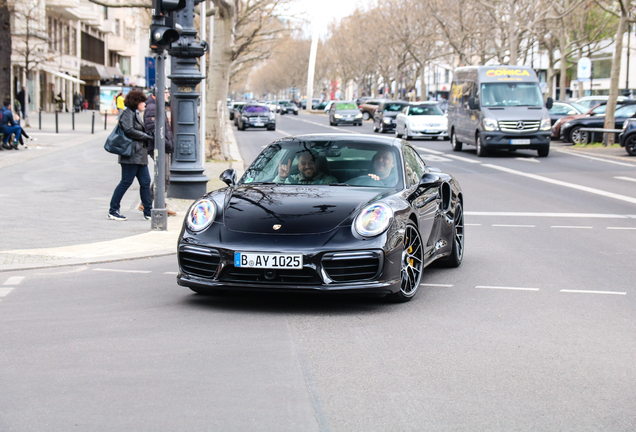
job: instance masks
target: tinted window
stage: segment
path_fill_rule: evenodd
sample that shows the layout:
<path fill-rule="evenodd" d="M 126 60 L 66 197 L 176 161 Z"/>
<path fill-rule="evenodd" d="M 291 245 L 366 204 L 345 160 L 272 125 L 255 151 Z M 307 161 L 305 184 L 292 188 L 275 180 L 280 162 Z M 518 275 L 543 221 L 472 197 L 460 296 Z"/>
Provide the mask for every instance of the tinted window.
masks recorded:
<path fill-rule="evenodd" d="M 425 115 L 439 115 L 439 116 L 443 115 L 442 111 L 436 106 L 412 106 L 409 110 L 408 116 Z"/>
<path fill-rule="evenodd" d="M 539 87 L 536 83 L 487 83 L 481 85 L 481 103 L 483 107 L 518 106 L 543 106 L 543 99 Z"/>
<path fill-rule="evenodd" d="M 400 112 L 405 106 L 404 104 L 394 103 L 386 103 L 384 107 L 384 111 L 395 112 Z"/>
<path fill-rule="evenodd" d="M 246 106 L 243 111 L 246 113 L 267 113 L 269 112 L 269 108 L 265 106 Z"/>
<path fill-rule="evenodd" d="M 629 117 L 633 116 L 636 112 L 636 104 L 632 105 L 628 105 L 618 108 L 615 112 L 615 116 L 618 117 Z"/>
<path fill-rule="evenodd" d="M 411 185 L 419 184 L 421 178 L 424 173 L 425 169 L 425 165 L 414 150 L 408 146 L 404 146 L 404 154 L 406 174 L 409 181 Z"/>

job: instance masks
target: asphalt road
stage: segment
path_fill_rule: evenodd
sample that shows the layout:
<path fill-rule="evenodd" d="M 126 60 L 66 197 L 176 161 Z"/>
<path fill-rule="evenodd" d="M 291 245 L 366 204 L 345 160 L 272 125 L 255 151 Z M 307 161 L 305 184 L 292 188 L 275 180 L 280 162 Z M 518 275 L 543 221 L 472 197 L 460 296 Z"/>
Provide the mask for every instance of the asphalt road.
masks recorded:
<path fill-rule="evenodd" d="M 68 268 L 0 273 L 0 431 L 56 430 L 403 431 L 515 431 L 629 431 L 636 425 L 636 294 L 631 271 L 636 242 L 636 160 L 573 154 L 557 144 L 548 158 L 536 158 L 536 152 L 502 153 L 479 159 L 471 148 L 461 153 L 452 152 L 447 141 L 411 141 L 427 163 L 457 176 L 465 193 L 466 251 L 463 264 L 457 269 L 427 268 L 419 292 L 411 302 L 394 306 L 374 298 L 316 295 L 244 294 L 204 297 L 175 285 L 176 261 L 174 256 Z M 343 132 L 372 133 L 369 121 L 361 127 L 330 127 L 325 116 L 303 114 L 279 118 L 277 131 L 235 132 L 243 157 L 248 164 L 269 142 L 286 134 Z"/>

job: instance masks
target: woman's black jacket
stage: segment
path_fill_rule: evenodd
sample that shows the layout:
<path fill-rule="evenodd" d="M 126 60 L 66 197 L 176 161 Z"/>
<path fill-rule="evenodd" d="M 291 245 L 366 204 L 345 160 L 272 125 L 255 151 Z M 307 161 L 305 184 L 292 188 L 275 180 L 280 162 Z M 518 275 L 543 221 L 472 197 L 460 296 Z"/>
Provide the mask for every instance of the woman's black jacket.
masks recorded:
<path fill-rule="evenodd" d="M 144 125 L 140 115 L 134 110 L 126 108 L 122 113 L 119 121 L 125 135 L 129 138 L 133 140 L 133 150 L 130 157 L 124 156 L 119 156 L 119 164 L 132 164 L 147 165 L 148 163 L 147 141 L 152 139 L 152 137 L 144 132 Z"/>

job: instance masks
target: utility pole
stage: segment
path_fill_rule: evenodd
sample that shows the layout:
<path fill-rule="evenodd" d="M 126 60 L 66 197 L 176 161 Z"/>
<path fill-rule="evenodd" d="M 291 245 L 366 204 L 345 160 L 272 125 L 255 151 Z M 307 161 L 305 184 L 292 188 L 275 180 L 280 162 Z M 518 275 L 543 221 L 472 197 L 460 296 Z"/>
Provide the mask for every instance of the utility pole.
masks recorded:
<path fill-rule="evenodd" d="M 197 59 L 203 56 L 207 50 L 209 44 L 196 40 L 197 31 L 194 27 L 194 6 L 204 0 L 184 0 L 185 8 L 177 13 L 174 21 L 182 26 L 181 38 L 169 47 L 169 52 L 173 59 L 170 78 L 172 83 L 173 92 L 171 96 L 171 107 L 174 113 L 173 120 L 175 147 L 172 163 L 170 169 L 171 174 L 170 187 L 168 193 L 168 197 L 187 199 L 195 199 L 207 193 L 207 183 L 210 179 L 204 175 L 204 161 L 205 155 L 201 151 L 199 127 L 199 120 L 197 110 L 201 98 L 196 88 L 203 78 L 197 64 Z M 205 19 L 205 12 L 200 18 Z"/>
<path fill-rule="evenodd" d="M 630 50 L 631 28 L 631 23 L 628 23 L 627 28 L 627 42 L 626 65 L 626 82 L 625 87 L 624 96 L 628 97 L 630 93 L 629 88 L 629 77 L 630 55 Z"/>
<path fill-rule="evenodd" d="M 172 43 L 179 39 L 179 25 L 175 26 L 170 13 L 185 7 L 185 0 L 153 0 L 152 17 L 152 23 L 150 29 L 150 48 L 155 53 L 156 65 L 156 75 L 155 94 L 156 102 L 155 125 L 155 149 L 157 155 L 155 159 L 156 172 L 155 183 L 155 201 L 151 213 L 151 230 L 167 230 L 167 211 L 165 207 L 165 104 L 164 100 L 165 86 L 165 58 L 164 49 Z"/>

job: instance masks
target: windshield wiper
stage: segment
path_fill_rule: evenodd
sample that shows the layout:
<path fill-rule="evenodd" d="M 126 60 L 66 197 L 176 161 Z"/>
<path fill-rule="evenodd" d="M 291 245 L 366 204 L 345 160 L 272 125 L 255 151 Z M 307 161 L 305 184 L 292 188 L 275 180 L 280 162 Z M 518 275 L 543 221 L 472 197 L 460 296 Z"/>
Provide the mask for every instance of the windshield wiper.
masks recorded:
<path fill-rule="evenodd" d="M 330 183 L 327 185 L 332 186 L 350 186 L 349 184 L 345 183 Z"/>

